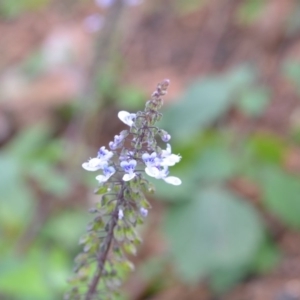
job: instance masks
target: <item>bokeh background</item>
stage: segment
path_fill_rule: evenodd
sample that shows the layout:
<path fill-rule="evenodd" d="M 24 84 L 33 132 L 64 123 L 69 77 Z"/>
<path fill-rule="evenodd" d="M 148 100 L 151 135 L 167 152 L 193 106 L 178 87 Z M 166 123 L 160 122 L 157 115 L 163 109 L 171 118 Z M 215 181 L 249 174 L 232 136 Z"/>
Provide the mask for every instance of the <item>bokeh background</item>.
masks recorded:
<path fill-rule="evenodd" d="M 165 100 L 163 126 L 172 136 L 172 149 L 183 156 L 181 163 L 172 169 L 172 175 L 180 177 L 184 183 L 178 188 L 156 181 L 157 193 L 150 198 L 153 207 L 141 231 L 144 241 L 134 261 L 137 269 L 123 286 L 124 300 L 300 300 L 300 16 L 300 2 L 294 0 L 98 0 L 1 0 L 0 7 L 0 300 L 61 300 L 67 288 L 67 278 L 71 276 L 74 256 L 81 250 L 78 241 L 90 218 L 87 211 L 95 199 L 93 192 L 96 182 L 93 175 L 81 169 L 81 163 L 94 156 L 99 147 L 108 143 L 123 127 L 117 116 L 119 109 L 134 112 L 141 109 L 158 82 L 168 77 L 171 81 L 170 90 Z"/>

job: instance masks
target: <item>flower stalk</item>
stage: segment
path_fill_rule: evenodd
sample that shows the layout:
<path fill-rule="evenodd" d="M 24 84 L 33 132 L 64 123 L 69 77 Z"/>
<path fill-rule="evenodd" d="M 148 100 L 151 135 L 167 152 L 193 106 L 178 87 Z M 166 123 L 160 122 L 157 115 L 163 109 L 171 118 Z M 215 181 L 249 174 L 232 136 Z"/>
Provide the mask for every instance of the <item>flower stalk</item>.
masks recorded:
<path fill-rule="evenodd" d="M 102 300 L 117 299 L 120 285 L 125 279 L 129 271 L 133 270 L 133 264 L 128 260 L 127 255 L 136 255 L 136 246 L 140 244 L 141 240 L 135 229 L 138 225 L 143 223 L 151 207 L 144 194 L 154 192 L 154 187 L 145 176 L 145 174 L 156 179 L 161 179 L 172 185 L 181 185 L 181 179 L 169 175 L 169 167 L 174 165 L 181 160 L 181 156 L 171 152 L 171 147 L 168 143 L 165 150 L 159 147 L 156 139 L 158 135 L 165 144 L 171 139 L 170 134 L 154 125 L 161 119 L 162 115 L 159 111 L 163 104 L 162 98 L 167 92 L 170 80 L 163 80 L 157 87 L 150 100 L 146 103 L 144 111 L 140 111 L 135 114 L 124 111 L 118 113 L 119 119 L 128 126 L 130 130 L 124 130 L 109 143 L 110 151 L 103 146 L 99 150 L 96 157 L 82 164 L 83 169 L 93 172 L 99 171 L 103 172 L 95 177 L 99 184 L 94 193 L 101 195 L 98 203 L 89 211 L 95 215 L 92 222 L 88 225 L 86 234 L 80 238 L 80 242 L 83 246 L 83 252 L 78 255 L 75 260 L 75 275 L 70 281 L 72 287 L 64 299 L 83 300 L 101 299 Z"/>

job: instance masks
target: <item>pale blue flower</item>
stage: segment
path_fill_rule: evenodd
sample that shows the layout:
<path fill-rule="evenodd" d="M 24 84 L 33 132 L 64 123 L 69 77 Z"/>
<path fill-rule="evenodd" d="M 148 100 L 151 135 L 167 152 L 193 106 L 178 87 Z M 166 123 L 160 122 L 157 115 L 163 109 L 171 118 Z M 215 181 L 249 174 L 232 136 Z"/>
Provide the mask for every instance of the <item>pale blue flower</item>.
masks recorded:
<path fill-rule="evenodd" d="M 120 135 L 122 134 L 118 135 L 115 135 L 114 140 L 114 141 L 109 142 L 109 147 L 113 150 L 115 150 L 121 146 L 124 139 L 124 135 Z"/>
<path fill-rule="evenodd" d="M 142 207 L 140 209 L 140 213 L 143 217 L 147 217 L 148 213 L 148 210 Z"/>
<path fill-rule="evenodd" d="M 159 160 L 157 157 L 157 154 L 154 152 L 150 154 L 148 153 L 144 153 L 142 156 L 142 158 L 147 167 L 152 167 L 157 165 Z"/>
<path fill-rule="evenodd" d="M 113 152 L 106 149 L 105 150 L 105 146 L 102 146 L 99 150 L 97 156 L 97 158 L 101 159 L 105 161 L 107 161 L 111 158 L 113 157 Z"/>
<path fill-rule="evenodd" d="M 100 184 L 101 183 L 106 182 L 115 172 L 115 168 L 111 166 L 106 166 L 103 170 L 103 175 L 100 175 L 96 176 L 96 180 L 98 180 Z"/>
<path fill-rule="evenodd" d="M 137 175 L 134 172 L 135 168 L 137 163 L 136 160 L 131 160 L 129 161 L 122 161 L 120 164 L 120 165 L 127 174 L 124 174 L 123 179 L 124 181 L 128 181 L 134 178 Z"/>

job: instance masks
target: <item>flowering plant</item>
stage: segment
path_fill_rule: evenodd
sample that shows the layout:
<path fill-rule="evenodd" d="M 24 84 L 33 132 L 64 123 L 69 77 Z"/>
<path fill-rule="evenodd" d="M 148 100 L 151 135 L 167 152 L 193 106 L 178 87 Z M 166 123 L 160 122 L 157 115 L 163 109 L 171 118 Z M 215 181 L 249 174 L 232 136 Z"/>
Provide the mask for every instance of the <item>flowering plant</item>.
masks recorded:
<path fill-rule="evenodd" d="M 136 246 L 142 241 L 135 230 L 136 225 L 143 223 L 143 219 L 147 217 L 150 206 L 144 194 L 155 191 L 153 185 L 145 178 L 144 173 L 151 177 L 163 180 L 170 185 L 181 185 L 181 179 L 169 175 L 169 167 L 180 161 L 181 155 L 172 154 L 170 144 L 166 144 L 166 149 L 159 148 L 155 137 L 159 136 L 163 142 L 168 143 L 171 137 L 167 132 L 155 126 L 155 123 L 161 119 L 162 115 L 159 111 L 163 104 L 162 96 L 166 94 L 169 84 L 169 80 L 163 80 L 157 87 L 150 100 L 146 103 L 144 111 L 140 111 L 135 114 L 124 111 L 119 111 L 118 116 L 121 121 L 129 126 L 129 130 L 124 130 L 109 143 L 110 151 L 103 146 L 99 150 L 96 156 L 81 165 L 86 171 L 102 171 L 96 178 L 100 185 L 94 192 L 102 196 L 99 201 L 89 212 L 96 214 L 93 220 L 88 226 L 87 233 L 79 240 L 83 247 L 83 252 L 76 257 L 75 275 L 69 282 L 74 286 L 66 295 L 65 299 L 82 299 L 86 300 L 99 299 L 104 300 L 116 297 L 120 285 L 128 272 L 133 269 L 133 264 L 126 258 L 126 254 L 136 254 Z"/>

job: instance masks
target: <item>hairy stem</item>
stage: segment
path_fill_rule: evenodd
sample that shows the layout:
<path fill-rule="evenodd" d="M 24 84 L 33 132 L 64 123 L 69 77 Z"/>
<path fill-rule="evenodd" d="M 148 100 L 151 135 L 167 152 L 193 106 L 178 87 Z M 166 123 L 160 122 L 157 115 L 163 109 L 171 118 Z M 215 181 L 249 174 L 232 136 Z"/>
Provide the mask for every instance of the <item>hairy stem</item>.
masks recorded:
<path fill-rule="evenodd" d="M 95 273 L 85 297 L 85 300 L 92 300 L 93 296 L 95 295 L 97 291 L 97 287 L 100 282 L 103 272 L 106 260 L 110 250 L 112 242 L 114 238 L 114 229 L 117 224 L 118 218 L 118 214 L 119 206 L 124 200 L 123 196 L 125 185 L 123 182 L 118 198 L 117 204 L 112 214 L 112 218 L 111 218 L 107 235 L 103 243 L 104 246 L 105 244 L 105 249 L 103 250 L 100 248 L 97 259 L 97 269 L 96 273 Z"/>

